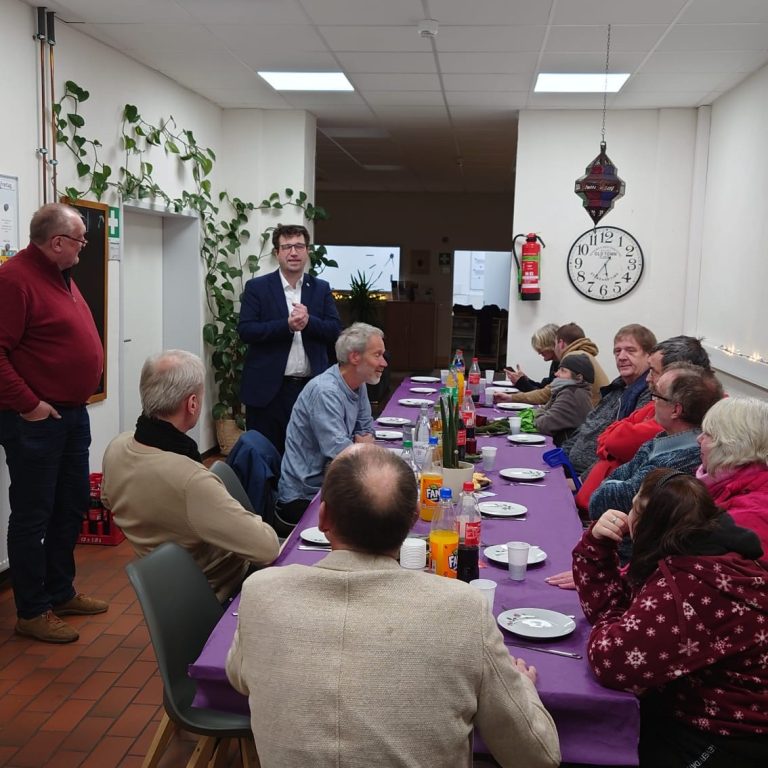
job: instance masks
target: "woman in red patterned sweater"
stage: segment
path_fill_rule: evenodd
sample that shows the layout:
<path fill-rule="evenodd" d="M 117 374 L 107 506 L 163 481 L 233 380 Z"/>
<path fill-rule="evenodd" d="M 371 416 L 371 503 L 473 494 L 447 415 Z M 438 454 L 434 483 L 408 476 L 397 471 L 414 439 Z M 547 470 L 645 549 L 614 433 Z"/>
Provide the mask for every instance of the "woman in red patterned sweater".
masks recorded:
<path fill-rule="evenodd" d="M 588 657 L 595 676 L 607 687 L 634 692 L 641 699 L 640 765 L 656 768 L 694 766 L 742 768 L 768 766 L 768 569 L 759 560 L 763 552 L 756 534 L 735 525 L 730 515 L 715 506 L 703 485 L 690 475 L 659 468 L 646 477 L 628 514 L 609 509 L 586 531 L 573 553 L 574 575 L 584 613 L 593 626 L 588 643 Z M 625 575 L 620 572 L 616 547 L 626 531 L 633 537 L 633 556 Z"/>

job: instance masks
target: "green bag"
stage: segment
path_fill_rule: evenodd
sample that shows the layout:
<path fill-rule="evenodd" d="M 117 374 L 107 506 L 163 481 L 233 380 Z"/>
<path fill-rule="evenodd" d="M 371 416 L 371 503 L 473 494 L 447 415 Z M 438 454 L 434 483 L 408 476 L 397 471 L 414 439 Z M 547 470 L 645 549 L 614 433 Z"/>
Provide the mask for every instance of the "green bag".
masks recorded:
<path fill-rule="evenodd" d="M 535 423 L 535 417 L 536 413 L 533 408 L 529 408 L 520 412 L 520 416 L 521 422 L 520 429 L 522 433 L 536 433 L 537 429 Z"/>

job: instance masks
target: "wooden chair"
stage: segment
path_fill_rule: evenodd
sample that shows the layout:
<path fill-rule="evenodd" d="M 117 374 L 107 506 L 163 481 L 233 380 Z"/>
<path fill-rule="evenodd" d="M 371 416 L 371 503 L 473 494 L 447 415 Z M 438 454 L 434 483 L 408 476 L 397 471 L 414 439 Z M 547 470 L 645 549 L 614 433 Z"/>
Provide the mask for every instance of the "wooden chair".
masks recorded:
<path fill-rule="evenodd" d="M 165 712 L 143 764 L 143 768 L 156 768 L 175 731 L 184 730 L 201 736 L 186 768 L 203 768 L 210 763 L 215 767 L 225 765 L 229 738 L 239 740 L 243 768 L 258 768 L 259 764 L 248 717 L 216 710 L 191 707 L 197 685 L 187 674 L 187 666 L 196 659 L 224 611 L 206 578 L 189 553 L 175 543 L 165 543 L 146 556 L 125 566 L 128 577 L 137 594 L 151 638 L 163 684 L 163 700 Z"/>

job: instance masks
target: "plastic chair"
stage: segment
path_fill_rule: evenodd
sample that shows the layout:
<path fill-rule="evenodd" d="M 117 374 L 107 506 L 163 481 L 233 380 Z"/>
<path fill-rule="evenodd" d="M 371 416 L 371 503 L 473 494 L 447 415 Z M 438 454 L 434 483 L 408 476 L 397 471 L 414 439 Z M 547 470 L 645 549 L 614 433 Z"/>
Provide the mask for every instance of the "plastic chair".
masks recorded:
<path fill-rule="evenodd" d="M 126 571 L 139 600 L 153 645 L 163 685 L 163 700 L 165 711 L 142 767 L 153 768 L 157 766 L 174 733 L 179 729 L 201 735 L 186 768 L 203 768 L 215 757 L 225 756 L 229 738 L 239 739 L 243 767 L 258 768 L 259 764 L 248 717 L 211 709 L 191 707 L 197 686 L 187 673 L 188 665 L 198 657 L 224 610 L 209 585 L 208 581 L 189 553 L 178 545 L 168 542 L 158 547 L 145 557 L 126 565 Z"/>
<path fill-rule="evenodd" d="M 547 464 L 552 467 L 563 466 L 575 485 L 575 492 L 578 492 L 582 485 L 581 481 L 578 474 L 565 453 L 561 448 L 556 448 L 545 452 L 542 457 Z"/>
<path fill-rule="evenodd" d="M 217 460 L 210 466 L 210 471 L 217 475 L 222 481 L 230 494 L 234 498 L 246 509 L 251 512 L 255 512 L 253 505 L 240 480 L 232 467 L 223 461 Z"/>

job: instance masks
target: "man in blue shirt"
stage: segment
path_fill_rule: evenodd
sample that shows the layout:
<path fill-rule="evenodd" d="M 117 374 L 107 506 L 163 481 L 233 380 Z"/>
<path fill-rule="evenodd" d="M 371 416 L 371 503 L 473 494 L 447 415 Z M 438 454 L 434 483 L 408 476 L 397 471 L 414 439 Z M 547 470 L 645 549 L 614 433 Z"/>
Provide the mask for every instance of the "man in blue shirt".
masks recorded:
<path fill-rule="evenodd" d="M 283 458 L 279 486 L 278 517 L 292 525 L 298 521 L 311 500 L 320 489 L 327 465 L 334 457 L 351 443 L 374 442 L 374 430 L 366 384 L 378 384 L 387 363 L 384 357 L 385 348 L 382 330 L 364 323 L 355 323 L 340 334 L 335 346 L 338 363 L 310 381 L 304 388 L 296 401 L 287 429 L 285 454 Z"/>

